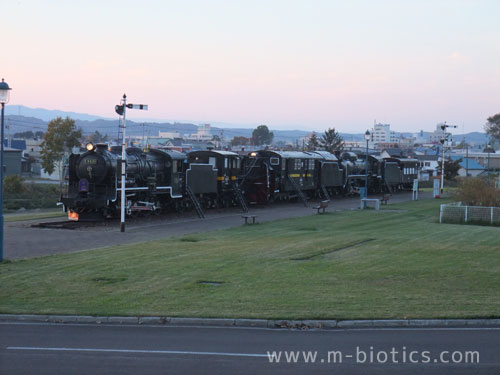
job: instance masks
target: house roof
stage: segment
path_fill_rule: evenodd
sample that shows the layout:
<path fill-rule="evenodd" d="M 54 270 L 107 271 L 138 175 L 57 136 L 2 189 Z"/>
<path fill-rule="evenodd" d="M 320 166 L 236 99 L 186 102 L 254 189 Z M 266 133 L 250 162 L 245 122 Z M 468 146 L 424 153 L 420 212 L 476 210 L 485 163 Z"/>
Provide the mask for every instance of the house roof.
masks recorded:
<path fill-rule="evenodd" d="M 451 159 L 454 161 L 461 159 L 463 160 L 459 163 L 460 167 L 465 168 L 463 169 L 467 168 L 470 170 L 485 170 L 485 168 L 480 164 L 474 160 L 469 158 L 468 159 L 468 163 L 466 162 L 466 158 L 458 156 L 451 156 Z"/>
<path fill-rule="evenodd" d="M 441 157 L 438 155 L 414 155 L 413 158 L 418 160 L 425 161 L 436 161 Z"/>
<path fill-rule="evenodd" d="M 407 154 L 406 150 L 399 148 L 386 148 L 381 152 L 385 152 L 388 154 L 393 157 L 403 157 L 407 155 Z"/>
<path fill-rule="evenodd" d="M 17 139 L 12 139 L 11 142 L 11 148 L 21 150 L 26 150 L 26 140 L 22 139 L 23 140 Z M 7 147 L 9 142 L 8 143 L 8 139 L 4 139 L 4 147 Z"/>

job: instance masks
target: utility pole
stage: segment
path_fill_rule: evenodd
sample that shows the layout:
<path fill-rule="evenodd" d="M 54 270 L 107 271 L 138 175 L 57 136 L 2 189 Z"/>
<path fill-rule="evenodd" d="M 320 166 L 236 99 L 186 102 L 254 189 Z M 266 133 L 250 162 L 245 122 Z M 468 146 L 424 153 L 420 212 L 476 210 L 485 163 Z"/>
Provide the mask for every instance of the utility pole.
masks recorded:
<path fill-rule="evenodd" d="M 142 144 L 143 150 L 146 146 L 145 141 L 145 123 L 143 123 L 141 124 L 143 128 L 142 137 Z"/>

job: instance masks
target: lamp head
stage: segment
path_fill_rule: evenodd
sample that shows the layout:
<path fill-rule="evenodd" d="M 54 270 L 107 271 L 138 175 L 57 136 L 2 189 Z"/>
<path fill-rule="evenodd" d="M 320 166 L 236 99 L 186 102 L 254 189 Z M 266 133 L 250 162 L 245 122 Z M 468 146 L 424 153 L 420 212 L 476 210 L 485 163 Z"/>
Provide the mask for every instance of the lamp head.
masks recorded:
<path fill-rule="evenodd" d="M 370 135 L 371 135 L 369 131 L 367 130 L 364 135 L 365 140 L 368 141 L 370 140 Z"/>
<path fill-rule="evenodd" d="M 2 81 L 0 83 L 0 103 L 3 104 L 8 103 L 8 102 L 10 98 L 10 92 L 11 88 L 9 86 L 4 80 L 2 77 Z"/>

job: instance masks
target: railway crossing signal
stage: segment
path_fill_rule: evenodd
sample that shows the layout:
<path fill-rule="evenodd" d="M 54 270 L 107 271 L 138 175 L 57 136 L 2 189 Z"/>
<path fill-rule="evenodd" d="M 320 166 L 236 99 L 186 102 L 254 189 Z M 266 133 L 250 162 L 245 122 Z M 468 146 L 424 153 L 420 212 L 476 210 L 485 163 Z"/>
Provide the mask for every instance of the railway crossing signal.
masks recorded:
<path fill-rule="evenodd" d="M 441 126 L 442 131 L 443 129 L 443 138 L 439 141 L 442 145 L 442 150 L 441 171 L 441 185 L 440 192 L 441 196 L 443 195 L 444 191 L 444 179 L 445 149 L 445 144 L 448 140 L 448 138 L 451 134 L 446 132 L 447 127 L 448 128 L 457 128 L 457 125 L 450 125 L 446 124 L 446 120 Z"/>
<path fill-rule="evenodd" d="M 148 110 L 148 105 L 140 104 L 131 104 L 126 102 L 127 98 L 125 94 L 124 94 L 120 105 L 116 105 L 115 108 L 116 113 L 120 116 L 123 116 L 122 129 L 123 127 L 122 136 L 122 145 L 121 168 L 121 184 L 120 188 L 121 194 L 121 214 L 120 231 L 123 232 L 125 231 L 125 216 L 126 194 L 125 184 L 126 170 L 126 110 L 127 108 L 131 109 Z"/>

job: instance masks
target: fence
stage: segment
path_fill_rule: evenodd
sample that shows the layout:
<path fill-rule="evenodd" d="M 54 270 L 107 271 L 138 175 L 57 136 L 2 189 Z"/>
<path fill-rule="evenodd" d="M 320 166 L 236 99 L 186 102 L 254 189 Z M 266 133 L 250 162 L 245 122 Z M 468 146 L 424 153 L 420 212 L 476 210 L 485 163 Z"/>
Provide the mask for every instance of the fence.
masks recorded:
<path fill-rule="evenodd" d="M 442 204 L 440 207 L 440 223 L 460 223 L 483 224 L 495 225 L 500 226 L 500 207 L 463 206 L 460 204 Z"/>

